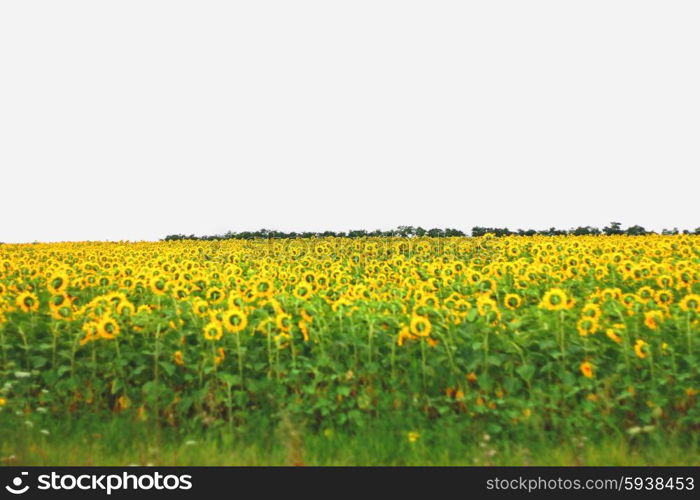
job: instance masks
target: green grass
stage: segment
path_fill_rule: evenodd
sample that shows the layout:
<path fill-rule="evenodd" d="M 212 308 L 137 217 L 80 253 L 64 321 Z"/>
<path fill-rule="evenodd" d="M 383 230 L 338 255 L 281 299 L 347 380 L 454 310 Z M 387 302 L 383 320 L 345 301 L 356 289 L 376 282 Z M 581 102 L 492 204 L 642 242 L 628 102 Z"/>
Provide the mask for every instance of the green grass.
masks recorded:
<path fill-rule="evenodd" d="M 554 437 L 545 433 L 523 435 L 514 440 L 497 440 L 463 425 L 429 426 L 414 428 L 420 435 L 415 443 L 409 442 L 406 430 L 383 422 L 375 423 L 356 433 L 330 431 L 310 432 L 282 417 L 271 432 L 220 427 L 185 431 L 169 428 L 158 429 L 151 423 L 120 416 L 106 419 L 93 416 L 61 420 L 43 415 L 32 415 L 30 426 L 26 417 L 0 413 L 0 465 L 154 465 L 158 466 L 223 465 L 257 466 L 280 465 L 465 465 L 583 465 L 598 466 L 631 465 L 700 465 L 700 448 L 697 436 L 651 433 L 633 437 L 613 436 L 587 441 L 576 437 Z"/>

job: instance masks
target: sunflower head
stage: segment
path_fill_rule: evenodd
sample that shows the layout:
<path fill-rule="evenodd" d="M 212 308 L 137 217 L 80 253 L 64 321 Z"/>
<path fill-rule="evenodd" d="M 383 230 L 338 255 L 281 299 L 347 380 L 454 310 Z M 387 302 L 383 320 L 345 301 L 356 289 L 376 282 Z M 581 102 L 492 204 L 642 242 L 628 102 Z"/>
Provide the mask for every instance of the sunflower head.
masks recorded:
<path fill-rule="evenodd" d="M 62 273 L 58 273 L 49 278 L 47 285 L 47 287 L 52 294 L 62 294 L 68 288 L 69 280 L 68 276 Z"/>
<path fill-rule="evenodd" d="M 504 301 L 504 305 L 507 309 L 511 310 L 515 310 L 521 305 L 522 301 L 519 295 L 510 293 L 505 296 Z"/>
<path fill-rule="evenodd" d="M 151 291 L 156 294 L 161 295 L 165 295 L 167 288 L 167 281 L 163 277 L 159 276 L 155 276 L 149 281 Z"/>
<path fill-rule="evenodd" d="M 565 291 L 559 288 L 554 288 L 547 291 L 540 302 L 540 307 L 552 311 L 564 310 L 568 308 L 568 297 Z"/>
<path fill-rule="evenodd" d="M 667 289 L 663 289 L 656 292 L 654 296 L 655 302 L 660 305 L 667 306 L 673 302 L 673 293 Z"/>
<path fill-rule="evenodd" d="M 643 359 L 647 357 L 648 356 L 648 352 L 649 344 L 644 341 L 640 339 L 638 339 L 635 344 L 634 347 L 635 354 L 641 359 Z"/>
<path fill-rule="evenodd" d="M 590 379 L 594 377 L 593 370 L 593 366 L 590 362 L 586 361 L 583 361 L 580 366 L 580 370 L 583 376 Z"/>
<path fill-rule="evenodd" d="M 596 332 L 598 328 L 598 324 L 596 318 L 585 317 L 578 320 L 577 325 L 577 329 L 579 334 L 584 337 L 592 334 Z"/>
<path fill-rule="evenodd" d="M 212 320 L 204 327 L 203 331 L 205 339 L 211 341 L 215 341 L 220 339 L 223 335 L 223 329 L 222 324 L 218 321 Z"/>
<path fill-rule="evenodd" d="M 659 325 L 664 320 L 664 316 L 662 312 L 658 310 L 654 310 L 645 312 L 644 317 L 644 323 L 649 329 L 654 330 L 658 329 Z"/>
<path fill-rule="evenodd" d="M 419 337 L 425 337 L 429 336 L 432 328 L 431 322 L 427 317 L 419 315 L 414 314 L 411 319 L 409 328 L 412 335 Z"/>
<path fill-rule="evenodd" d="M 680 306 L 683 311 L 690 312 L 700 313 L 700 295 L 696 294 L 688 294 L 680 301 Z"/>
<path fill-rule="evenodd" d="M 110 316 L 106 315 L 101 318 L 98 322 L 98 333 L 99 337 L 106 339 L 113 339 L 119 334 L 120 330 L 119 325 L 115 319 Z"/>
<path fill-rule="evenodd" d="M 244 311 L 237 309 L 228 309 L 223 315 L 222 320 L 224 328 L 228 331 L 232 333 L 237 333 L 245 329 L 248 323 L 247 316 Z"/>
<path fill-rule="evenodd" d="M 24 291 L 18 295 L 15 302 L 17 306 L 21 311 L 26 312 L 37 312 L 39 308 L 39 299 L 36 294 L 30 291 Z"/>
<path fill-rule="evenodd" d="M 216 287 L 212 287 L 206 290 L 206 298 L 208 302 L 215 304 L 221 303 L 226 297 L 224 293 L 220 288 Z"/>
<path fill-rule="evenodd" d="M 176 364 L 180 366 L 184 366 L 185 363 L 184 358 L 182 351 L 178 350 L 173 355 L 173 359 L 175 363 Z"/>
<path fill-rule="evenodd" d="M 291 330 L 292 324 L 292 319 L 290 315 L 283 312 L 279 312 L 275 317 L 275 321 L 277 328 L 283 332 L 287 333 Z"/>
<path fill-rule="evenodd" d="M 305 282 L 301 282 L 294 287 L 293 291 L 293 295 L 298 299 L 302 300 L 306 300 L 310 295 L 313 289 L 311 285 Z"/>

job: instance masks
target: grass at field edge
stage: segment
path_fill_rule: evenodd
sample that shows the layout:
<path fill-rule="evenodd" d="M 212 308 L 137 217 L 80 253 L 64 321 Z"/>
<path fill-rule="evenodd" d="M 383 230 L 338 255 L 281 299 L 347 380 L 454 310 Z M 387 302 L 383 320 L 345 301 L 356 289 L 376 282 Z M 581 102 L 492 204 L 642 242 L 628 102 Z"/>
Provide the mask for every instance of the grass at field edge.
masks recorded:
<path fill-rule="evenodd" d="M 276 431 L 256 434 L 230 432 L 224 429 L 210 429 L 184 435 L 165 429 L 158 431 L 151 424 L 116 418 L 101 423 L 91 420 L 67 422 L 51 420 L 29 424 L 7 415 L 0 415 L 0 465 L 57 466 L 65 465 L 104 466 L 150 465 L 157 466 L 281 466 L 296 465 L 319 466 L 478 466 L 487 465 L 540 466 L 700 466 L 700 448 L 697 436 L 645 435 L 627 439 L 616 436 L 590 441 L 579 436 L 555 440 L 545 435 L 512 441 L 497 440 L 483 434 L 466 441 L 459 433 L 464 431 L 453 428 L 413 429 L 413 443 L 404 430 L 370 429 L 353 434 L 330 431 L 313 433 L 282 423 Z"/>

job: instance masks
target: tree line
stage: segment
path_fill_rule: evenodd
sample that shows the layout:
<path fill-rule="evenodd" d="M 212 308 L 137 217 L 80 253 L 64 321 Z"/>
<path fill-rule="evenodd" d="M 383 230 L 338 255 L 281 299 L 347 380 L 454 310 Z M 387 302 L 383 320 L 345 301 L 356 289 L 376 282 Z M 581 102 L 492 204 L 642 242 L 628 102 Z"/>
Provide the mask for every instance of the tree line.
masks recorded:
<path fill-rule="evenodd" d="M 242 240 L 265 239 L 311 238 L 326 237 L 358 238 L 377 237 L 452 237 L 467 236 L 466 232 L 451 228 L 441 229 L 437 228 L 427 229 L 411 226 L 399 226 L 395 229 L 383 231 L 352 230 L 345 232 L 326 231 L 320 232 L 286 232 L 264 229 L 253 231 L 234 232 L 230 231 L 221 235 L 201 236 L 177 234 L 165 236 L 164 241 L 189 240 L 217 240 L 238 239 Z M 520 236 L 529 236 L 540 235 L 547 236 L 570 235 L 621 235 L 638 236 L 658 233 L 646 229 L 639 225 L 633 225 L 623 230 L 619 222 L 612 222 L 607 226 L 601 229 L 590 226 L 584 226 L 565 230 L 552 227 L 544 230 L 530 230 L 487 227 L 474 226 L 469 234 L 474 237 L 492 234 L 498 237 L 515 235 Z M 668 235 L 679 234 L 693 234 L 700 235 L 700 227 L 693 230 L 663 229 L 660 234 Z"/>

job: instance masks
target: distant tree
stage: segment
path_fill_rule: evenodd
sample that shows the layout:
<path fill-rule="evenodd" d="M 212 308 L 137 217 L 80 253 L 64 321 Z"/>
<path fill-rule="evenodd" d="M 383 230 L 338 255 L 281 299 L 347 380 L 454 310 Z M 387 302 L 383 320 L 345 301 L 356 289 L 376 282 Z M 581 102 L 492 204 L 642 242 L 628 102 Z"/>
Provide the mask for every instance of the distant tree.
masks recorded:
<path fill-rule="evenodd" d="M 602 232 L 597 228 L 589 226 L 584 226 L 586 227 L 579 227 L 575 229 L 569 231 L 569 234 L 576 235 L 594 235 L 599 234 Z"/>
<path fill-rule="evenodd" d="M 452 228 L 441 229 L 437 228 L 425 229 L 421 227 L 405 226 L 383 231 L 379 229 L 369 232 L 365 230 L 351 230 L 346 233 L 330 231 L 316 232 L 284 232 L 262 228 L 256 231 L 233 232 L 229 231 L 221 235 L 208 235 L 198 237 L 194 235 L 175 234 L 165 236 L 164 241 L 195 240 L 213 241 L 235 239 L 246 240 L 265 239 L 269 240 L 276 239 L 299 238 L 330 237 L 364 238 L 371 237 L 399 237 L 403 238 L 416 237 L 462 237 L 467 235 L 462 231 Z M 652 234 L 657 234 L 639 225 L 634 225 L 622 230 L 620 222 L 611 222 L 609 226 L 604 227 L 602 231 L 592 226 L 582 226 L 565 230 L 552 227 L 548 229 L 536 231 L 532 229 L 512 231 L 507 228 L 497 228 L 476 226 L 471 229 L 471 236 L 476 237 L 490 234 L 500 237 L 512 235 L 527 236 L 541 235 L 546 236 L 572 235 L 576 236 L 605 234 L 610 235 L 618 235 L 625 234 L 633 236 Z M 662 230 L 662 234 L 672 235 L 681 233 L 678 228 Z M 692 231 L 687 229 L 681 230 L 683 234 L 700 234 L 700 226 Z"/>
<path fill-rule="evenodd" d="M 416 229 L 412 226 L 398 226 L 397 231 L 398 235 L 402 237 L 411 237 L 415 235 L 416 233 Z"/>
<path fill-rule="evenodd" d="M 637 225 L 633 225 L 635 226 L 630 226 L 626 231 L 626 235 L 636 236 L 648 234 L 644 227 Z"/>
<path fill-rule="evenodd" d="M 611 222 L 610 225 L 603 228 L 603 233 L 607 235 L 619 235 L 624 234 L 624 232 L 621 228 L 621 223 L 617 222 Z"/>
<path fill-rule="evenodd" d="M 348 235 L 350 238 L 354 238 L 363 237 L 367 235 L 367 231 L 365 230 L 352 230 L 350 231 L 349 231 Z"/>

